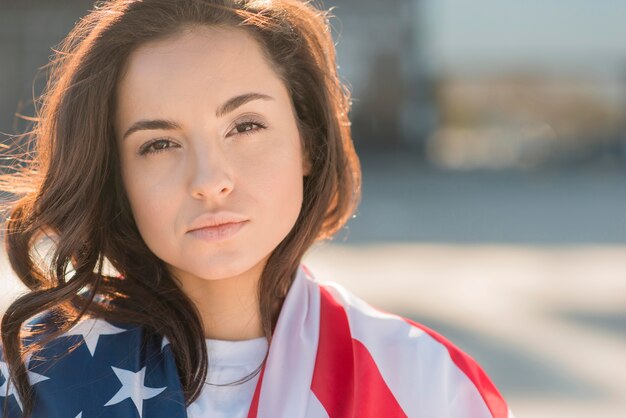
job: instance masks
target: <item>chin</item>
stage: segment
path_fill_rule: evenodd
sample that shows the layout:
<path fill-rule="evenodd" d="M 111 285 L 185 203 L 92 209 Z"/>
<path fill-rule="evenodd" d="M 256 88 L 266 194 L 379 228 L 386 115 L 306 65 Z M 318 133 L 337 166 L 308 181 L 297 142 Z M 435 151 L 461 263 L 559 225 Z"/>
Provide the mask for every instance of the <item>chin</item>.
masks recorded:
<path fill-rule="evenodd" d="M 252 269 L 259 264 L 259 261 L 235 260 L 227 261 L 220 262 L 212 261 L 208 263 L 197 265 L 199 264 L 185 266 L 180 264 L 174 267 L 172 271 L 178 275 L 189 276 L 194 276 L 197 278 L 205 280 L 221 280 L 241 275 Z"/>

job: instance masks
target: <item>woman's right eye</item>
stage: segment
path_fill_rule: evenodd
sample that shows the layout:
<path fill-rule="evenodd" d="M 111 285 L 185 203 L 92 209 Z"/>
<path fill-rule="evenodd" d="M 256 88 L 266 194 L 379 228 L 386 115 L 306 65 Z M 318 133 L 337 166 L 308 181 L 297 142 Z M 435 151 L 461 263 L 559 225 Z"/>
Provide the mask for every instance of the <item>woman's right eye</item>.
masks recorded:
<path fill-rule="evenodd" d="M 165 151 L 166 149 L 171 148 L 174 143 L 170 140 L 166 139 L 156 139 L 146 144 L 140 149 L 139 154 L 142 155 L 149 154 L 153 154 Z"/>

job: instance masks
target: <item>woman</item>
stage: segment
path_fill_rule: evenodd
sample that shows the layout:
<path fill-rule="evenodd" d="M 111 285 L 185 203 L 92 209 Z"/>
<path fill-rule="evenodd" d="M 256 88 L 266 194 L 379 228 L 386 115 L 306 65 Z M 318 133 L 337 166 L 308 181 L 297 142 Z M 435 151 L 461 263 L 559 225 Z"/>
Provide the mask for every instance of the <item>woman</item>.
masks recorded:
<path fill-rule="evenodd" d="M 260 1 L 202 0 L 115 0 L 100 4 L 75 26 L 58 51 L 34 135 L 38 146 L 32 170 L 6 180 L 5 189 L 29 186 L 11 208 L 5 241 L 12 268 L 32 291 L 13 302 L 2 319 L 2 406 L 5 416 L 44 417 L 403 417 L 507 417 L 508 407 L 476 362 L 438 334 L 404 318 L 377 311 L 334 283 L 318 283 L 300 261 L 313 242 L 330 237 L 352 216 L 360 196 L 360 167 L 350 138 L 349 95 L 338 79 L 327 13 L 295 0 Z M 49 270 L 31 262 L 29 253 L 41 235 L 51 236 L 56 245 Z M 116 273 L 107 273 L 104 263 L 111 263 Z"/>

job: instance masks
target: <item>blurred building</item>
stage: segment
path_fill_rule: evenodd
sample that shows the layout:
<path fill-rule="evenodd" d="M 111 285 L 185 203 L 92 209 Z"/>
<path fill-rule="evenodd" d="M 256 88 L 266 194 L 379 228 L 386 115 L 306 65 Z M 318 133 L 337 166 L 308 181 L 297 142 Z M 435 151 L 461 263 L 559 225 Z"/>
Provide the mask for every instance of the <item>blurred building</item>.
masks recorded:
<path fill-rule="evenodd" d="M 1 0 L 0 5 L 0 132 L 6 134 L 14 134 L 23 133 L 31 124 L 17 117 L 15 113 L 30 117 L 34 116 L 33 95 L 37 96 L 45 85 L 45 74 L 38 70 L 48 63 L 48 59 L 53 53 L 52 48 L 61 41 L 81 16 L 94 4 L 90 0 L 58 0 L 54 1 L 38 0 Z"/>
<path fill-rule="evenodd" d="M 601 2 L 557 0 L 550 2 L 531 0 L 521 2 L 446 0 L 427 0 L 430 47 L 440 124 L 438 131 L 428 140 L 427 153 L 431 161 L 440 167 L 460 169 L 529 168 L 565 164 L 580 167 L 585 165 L 623 167 L 626 157 L 626 44 L 622 41 L 626 36 L 626 8 L 618 1 Z"/>
<path fill-rule="evenodd" d="M 331 8 L 336 19 L 332 20 L 335 32 L 340 74 L 350 85 L 353 98 L 353 109 L 351 114 L 354 140 L 358 146 L 390 147 L 409 146 L 417 153 L 421 152 L 426 139 L 436 130 L 438 119 L 434 86 L 429 68 L 427 18 L 424 8 L 425 0 L 391 0 L 383 2 L 375 0 L 325 0 L 324 5 Z"/>
<path fill-rule="evenodd" d="M 427 151 L 431 161 L 440 166 L 456 169 L 486 168 L 491 169 L 514 168 L 533 168 L 554 164 L 621 164 L 626 158 L 624 151 L 626 126 L 626 93 L 622 83 L 601 78 L 577 77 L 566 74 L 555 76 L 543 74 L 516 74 L 483 76 L 459 76 L 441 79 L 438 84 L 437 101 L 441 116 L 441 128 L 428 140 Z"/>

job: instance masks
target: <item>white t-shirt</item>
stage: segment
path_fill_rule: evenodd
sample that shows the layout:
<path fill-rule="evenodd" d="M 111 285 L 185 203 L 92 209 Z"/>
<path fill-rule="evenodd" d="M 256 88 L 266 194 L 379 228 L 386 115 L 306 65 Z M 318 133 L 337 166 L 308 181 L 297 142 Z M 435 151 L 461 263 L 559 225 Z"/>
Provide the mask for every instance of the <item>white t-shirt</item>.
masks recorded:
<path fill-rule="evenodd" d="M 265 337 L 247 340 L 233 341 L 206 339 L 209 360 L 209 364 L 206 382 L 222 384 L 236 381 L 248 375 L 258 368 L 262 362 L 269 346 Z M 246 418 L 260 374 L 260 372 L 251 379 L 241 384 L 229 386 L 217 386 L 205 384 L 200 395 L 187 409 L 189 418 Z"/>

